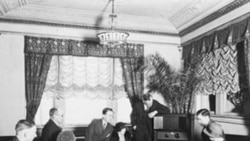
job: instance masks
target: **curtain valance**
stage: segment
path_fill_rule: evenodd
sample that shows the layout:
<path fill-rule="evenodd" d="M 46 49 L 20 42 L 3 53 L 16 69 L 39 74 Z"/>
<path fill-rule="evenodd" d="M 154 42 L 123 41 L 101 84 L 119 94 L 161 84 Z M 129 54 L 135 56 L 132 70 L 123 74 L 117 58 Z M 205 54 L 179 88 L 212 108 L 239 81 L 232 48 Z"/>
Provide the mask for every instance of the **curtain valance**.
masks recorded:
<path fill-rule="evenodd" d="M 138 58 L 143 57 L 144 51 L 144 49 L 143 44 L 137 44 L 129 43 L 112 48 L 107 45 L 101 45 L 95 42 L 89 42 L 78 40 L 65 39 L 47 38 L 37 37 L 25 36 L 25 47 L 24 52 L 27 53 L 39 53 L 44 54 L 63 55 L 84 56 L 105 57 L 109 57 L 130 58 Z"/>
<path fill-rule="evenodd" d="M 184 43 L 183 46 L 183 59 L 187 61 L 191 59 L 190 58 L 191 56 L 200 54 L 202 50 L 203 45 L 204 43 L 205 48 L 205 52 L 208 52 L 216 50 L 215 49 L 223 47 L 229 43 L 235 44 L 236 43 L 244 40 L 245 38 L 245 34 L 248 29 L 249 32 L 250 28 L 250 17 L 246 18 L 246 19 L 234 24 L 228 26 L 220 30 L 212 32 L 211 34 L 201 37 L 200 38 L 188 43 Z M 215 44 L 218 47 L 214 48 Z"/>

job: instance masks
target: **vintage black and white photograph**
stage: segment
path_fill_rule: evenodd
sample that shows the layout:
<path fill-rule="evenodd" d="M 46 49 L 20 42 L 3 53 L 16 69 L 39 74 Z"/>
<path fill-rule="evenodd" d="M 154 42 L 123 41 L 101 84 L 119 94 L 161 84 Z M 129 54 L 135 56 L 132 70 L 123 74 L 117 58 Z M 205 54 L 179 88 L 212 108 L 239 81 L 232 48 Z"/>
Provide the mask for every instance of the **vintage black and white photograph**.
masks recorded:
<path fill-rule="evenodd" d="M 0 0 L 0 141 L 250 141 L 250 0 Z"/>

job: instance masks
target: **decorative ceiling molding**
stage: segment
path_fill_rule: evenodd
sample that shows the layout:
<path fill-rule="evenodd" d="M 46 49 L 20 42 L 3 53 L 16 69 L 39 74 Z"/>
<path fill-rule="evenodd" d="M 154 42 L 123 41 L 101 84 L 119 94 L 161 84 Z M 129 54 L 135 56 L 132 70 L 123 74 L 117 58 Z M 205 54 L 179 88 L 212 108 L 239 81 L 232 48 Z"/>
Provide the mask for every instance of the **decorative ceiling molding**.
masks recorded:
<path fill-rule="evenodd" d="M 27 5 L 27 1 L 25 0 L 18 0 L 18 2 L 20 6 L 24 6 Z"/>
<path fill-rule="evenodd" d="M 27 5 L 27 4 L 26 0 L 0 0 L 0 16 L 3 16 L 9 12 L 16 9 L 21 7 Z"/>
<path fill-rule="evenodd" d="M 234 20 L 228 20 L 231 22 L 227 22 L 219 26 L 217 26 L 217 27 L 207 31 L 197 36 L 189 38 L 189 39 L 182 41 L 181 45 L 182 43 L 182 47 L 183 46 L 190 44 L 190 43 L 198 40 L 202 38 L 218 31 L 220 31 L 226 28 L 241 22 L 247 19 L 250 19 L 250 13 L 246 13 L 248 14 L 245 14 L 239 17 L 235 18 L 232 19 Z"/>
<path fill-rule="evenodd" d="M 185 37 L 185 35 L 197 29 L 219 17 L 250 1 L 250 0 L 188 0 L 184 2 L 181 0 L 175 0 L 171 1 L 161 0 L 157 3 L 151 1 L 137 0 L 135 2 L 122 0 L 122 4 L 117 4 L 117 13 L 118 17 L 115 25 L 116 29 L 121 31 L 148 34 L 160 35 Z M 110 0 L 93 0 L 89 1 L 77 0 L 0 0 L 0 22 L 19 24 L 17 23 L 40 25 L 56 26 L 63 27 L 87 29 L 96 30 L 96 32 L 100 32 L 102 30 L 110 30 L 110 17 L 109 19 L 110 10 L 107 2 Z"/>
<path fill-rule="evenodd" d="M 174 24 L 177 29 L 182 26 L 186 24 L 186 23 L 190 21 L 195 17 L 199 16 L 205 13 L 205 12 L 202 11 L 207 11 L 212 8 L 210 7 L 214 7 L 216 6 L 221 4 L 219 3 L 225 3 L 225 1 L 228 3 L 233 0 L 221 0 L 218 3 L 218 0 L 196 0 L 192 1 L 182 9 L 180 10 L 169 18 L 170 21 Z"/>
<path fill-rule="evenodd" d="M 0 18 L 1 23 L 2 22 L 9 23 L 13 23 L 20 24 L 18 23 L 26 24 L 39 25 L 43 25 L 59 27 L 77 28 L 83 29 L 100 30 L 110 31 L 111 30 L 110 28 L 100 27 L 91 26 L 81 25 L 68 24 L 58 23 L 47 22 L 39 21 L 26 20 L 20 19 L 16 19 Z M 121 31 L 133 33 L 149 34 L 156 35 L 161 35 L 168 36 L 179 37 L 179 35 L 175 33 L 165 32 L 160 32 L 145 30 L 128 29 L 122 28 L 116 28 L 117 31 Z"/>
<path fill-rule="evenodd" d="M 8 5 L 5 0 L 1 0 L 0 3 L 0 14 L 3 15 L 10 11 L 10 7 L 9 9 Z"/>
<path fill-rule="evenodd" d="M 36 21 L 44 21 L 54 23 L 60 23 L 76 25 L 82 25 L 102 27 L 110 27 L 110 19 L 108 13 L 102 13 L 94 11 L 74 9 L 65 8 L 57 7 L 44 6 L 34 5 L 29 4 L 18 9 L 5 14 L 3 18 L 14 19 L 20 19 Z M 121 14 L 117 14 L 116 27 L 119 28 L 129 29 L 146 30 L 158 32 L 164 31 L 170 33 L 178 33 L 175 27 L 169 21 L 160 18 L 140 16 L 129 15 Z"/>
<path fill-rule="evenodd" d="M 181 31 L 180 32 L 179 34 L 181 37 L 184 36 L 189 33 L 192 32 L 197 29 L 212 21 L 213 21 L 218 18 L 228 13 L 237 8 L 238 8 L 243 5 L 247 4 L 250 0 L 236 0 L 227 5 L 217 11 L 214 12 L 208 16 L 202 19 L 198 22 L 197 22 L 185 29 Z"/>

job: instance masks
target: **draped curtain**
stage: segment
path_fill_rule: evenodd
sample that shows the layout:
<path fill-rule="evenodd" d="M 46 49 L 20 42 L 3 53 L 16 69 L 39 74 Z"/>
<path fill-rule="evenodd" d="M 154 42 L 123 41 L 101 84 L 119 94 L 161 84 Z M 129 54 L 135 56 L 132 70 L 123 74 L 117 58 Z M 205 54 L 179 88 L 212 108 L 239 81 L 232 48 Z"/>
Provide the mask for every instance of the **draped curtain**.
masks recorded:
<path fill-rule="evenodd" d="M 235 93 L 241 93 L 242 89 L 242 85 L 246 85 L 250 86 L 248 83 L 250 82 L 247 70 L 249 71 L 249 51 L 242 51 L 245 49 L 241 49 L 241 52 L 237 52 L 239 51 L 238 43 L 245 42 L 249 42 L 250 16 L 240 21 L 230 25 L 222 29 L 208 33 L 204 36 L 201 36 L 198 38 L 183 44 L 183 50 L 184 68 L 189 64 L 195 64 L 197 73 L 203 80 L 196 89 L 199 94 L 219 94 L 226 93 L 230 98 L 237 99 Z M 242 76 L 247 76 L 247 81 L 244 81 L 245 84 L 242 83 Z M 249 48 L 249 44 L 245 44 L 245 48 Z M 240 53 L 243 57 L 239 57 Z"/>
<path fill-rule="evenodd" d="M 34 122 L 33 120 L 37 111 L 38 107 L 39 107 L 44 88 L 45 87 L 46 79 L 48 72 L 52 56 L 52 55 L 45 54 L 27 53 L 25 55 L 25 84 L 26 108 L 26 119 L 29 121 Z"/>
<path fill-rule="evenodd" d="M 136 95 L 140 95 L 142 92 L 142 85 L 142 81 L 138 81 L 139 71 L 132 73 L 133 68 L 139 68 L 140 63 L 124 63 L 126 59 L 135 61 L 144 57 L 144 49 L 142 44 L 135 44 L 129 43 L 112 48 L 106 45 L 100 45 L 94 42 L 89 42 L 74 40 L 47 38 L 25 36 L 25 65 L 26 69 L 25 73 L 26 79 L 26 90 L 27 112 L 27 119 L 33 120 L 40 103 L 44 90 L 51 93 L 57 89 L 56 96 L 64 97 L 70 96 L 73 94 L 65 94 L 67 93 L 66 89 L 75 89 L 77 94 L 81 92 L 84 96 L 92 97 L 96 97 L 100 96 L 105 97 L 111 97 L 107 93 L 110 91 L 111 81 L 109 77 L 112 71 L 105 68 L 105 65 L 93 66 L 90 62 L 98 62 L 98 64 L 102 64 L 110 65 L 113 59 L 96 59 L 91 58 L 91 61 L 83 57 L 99 57 L 120 58 L 123 63 L 122 68 L 124 70 L 115 69 L 114 70 L 118 72 L 115 77 L 115 87 L 114 91 L 118 92 L 117 96 L 123 95 L 121 92 L 119 95 L 119 91 L 123 91 L 122 82 L 118 81 L 122 76 L 126 78 L 125 84 L 128 91 L 126 91 L 130 99 Z M 90 96 L 88 92 L 92 89 L 98 90 L 100 93 Z M 119 58 L 114 60 L 115 66 L 121 66 Z M 104 74 L 97 76 L 93 72 L 97 69 Z M 48 76 L 48 82 L 45 88 L 45 84 L 48 71 L 50 71 L 51 76 Z M 49 68 L 50 63 L 57 63 L 53 68 Z M 67 74 L 73 73 L 74 79 Z M 35 58 L 40 58 L 40 61 L 35 61 Z M 86 77 L 88 78 L 84 80 L 80 78 Z M 130 82 L 134 82 L 132 86 Z M 106 94 L 101 95 L 101 92 Z M 79 65 L 82 67 L 75 67 Z M 59 68 L 63 66 L 63 69 Z M 33 55 L 34 57 L 29 57 Z M 88 68 L 93 68 L 89 70 Z"/>
<path fill-rule="evenodd" d="M 143 75 L 140 68 L 143 64 L 143 58 L 122 58 L 121 61 L 124 75 L 125 81 L 125 89 L 127 93 L 131 103 L 132 107 L 136 102 L 136 100 L 140 99 L 142 95 L 143 91 Z"/>
<path fill-rule="evenodd" d="M 197 93 L 199 94 L 203 94 L 207 95 L 212 94 L 221 94 L 223 93 L 228 94 L 235 93 L 239 91 L 239 83 L 237 54 L 236 45 L 231 45 L 233 46 L 226 46 L 222 48 L 220 48 L 212 52 L 206 53 L 201 54 L 201 63 L 199 64 L 198 65 L 196 73 L 203 81 L 201 81 L 201 82 L 197 88 L 198 89 Z"/>

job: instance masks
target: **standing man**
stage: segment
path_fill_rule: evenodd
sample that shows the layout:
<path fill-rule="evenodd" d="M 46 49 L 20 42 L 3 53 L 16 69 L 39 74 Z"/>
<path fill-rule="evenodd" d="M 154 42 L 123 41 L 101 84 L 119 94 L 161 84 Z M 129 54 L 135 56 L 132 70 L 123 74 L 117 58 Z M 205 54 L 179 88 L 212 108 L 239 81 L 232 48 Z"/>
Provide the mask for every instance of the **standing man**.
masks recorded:
<path fill-rule="evenodd" d="M 162 115 L 167 114 L 171 113 L 170 112 L 170 109 L 167 107 L 159 103 L 158 101 L 154 100 L 151 94 L 147 93 L 148 94 L 144 94 L 142 98 L 143 100 L 143 102 L 145 106 L 145 110 L 147 111 L 149 118 L 153 118 L 153 117 Z"/>
<path fill-rule="evenodd" d="M 51 108 L 49 112 L 50 118 L 48 122 L 47 122 L 42 130 L 42 132 L 41 141 L 56 141 L 56 139 L 58 135 L 62 130 L 61 123 L 62 125 L 63 118 L 63 114 L 61 110 L 57 108 Z"/>
<path fill-rule="evenodd" d="M 136 141 L 152 141 L 153 139 L 153 117 L 157 115 L 162 115 L 170 113 L 170 112 L 169 108 L 159 103 L 158 101 L 154 100 L 153 100 L 152 96 L 148 93 L 147 93 L 142 96 L 142 100 L 139 100 L 138 98 L 137 102 L 135 102 L 131 116 L 133 129 L 135 130 L 135 136 L 134 136 Z"/>
<path fill-rule="evenodd" d="M 201 134 L 203 141 L 225 141 L 225 135 L 223 130 L 220 124 L 216 123 L 215 121 L 211 120 L 210 115 L 210 113 L 208 109 L 201 109 L 196 112 L 197 119 L 198 121 L 201 126 L 203 126 L 202 132 Z"/>
<path fill-rule="evenodd" d="M 113 118 L 113 110 L 110 108 L 104 108 L 102 112 L 102 118 L 100 119 L 94 119 L 89 125 L 87 130 L 86 135 L 85 141 L 109 141 L 110 138 L 113 131 L 113 126 L 110 124 Z"/>
<path fill-rule="evenodd" d="M 25 120 L 19 120 L 15 127 L 16 135 L 12 141 L 33 141 L 33 139 L 37 136 L 36 133 L 36 126 L 33 124 Z"/>

